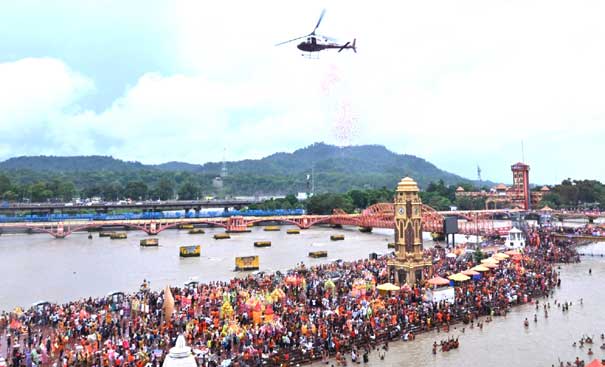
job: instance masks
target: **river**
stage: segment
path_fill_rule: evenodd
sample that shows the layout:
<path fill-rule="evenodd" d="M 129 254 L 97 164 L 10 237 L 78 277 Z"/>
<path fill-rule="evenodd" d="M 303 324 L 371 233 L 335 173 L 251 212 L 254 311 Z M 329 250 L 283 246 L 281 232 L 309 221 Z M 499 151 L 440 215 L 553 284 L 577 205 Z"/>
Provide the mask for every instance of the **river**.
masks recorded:
<path fill-rule="evenodd" d="M 205 235 L 189 235 L 186 230 L 169 230 L 157 235 L 161 245 L 157 248 L 140 248 L 139 240 L 148 237 L 141 231 L 129 231 L 127 240 L 114 240 L 96 236 L 90 241 L 84 233 L 78 233 L 63 239 L 55 239 L 45 234 L 21 235 L 1 235 L 0 243 L 0 310 L 8 310 L 17 305 L 27 306 L 38 300 L 60 302 L 83 297 L 104 295 L 111 291 L 135 291 L 144 278 L 150 281 L 152 288 L 158 289 L 167 284 L 180 285 L 193 277 L 200 281 L 227 279 L 242 273 L 233 272 L 235 256 L 260 255 L 261 270 L 270 271 L 292 268 L 302 260 L 309 265 L 338 259 L 351 260 L 368 256 L 370 252 L 387 253 L 387 243 L 392 240 L 392 230 L 376 230 L 371 234 L 361 233 L 351 227 L 340 230 L 318 227 L 303 231 L 298 235 L 286 235 L 286 229 L 291 227 L 283 226 L 279 232 L 264 232 L 261 227 L 253 227 L 251 233 L 233 234 L 230 240 L 214 240 L 211 235 L 223 232 L 223 229 L 207 229 Z M 393 343 L 384 360 L 379 360 L 376 353 L 371 354 L 368 366 L 474 366 L 484 364 L 518 366 L 550 366 L 559 360 L 588 359 L 587 346 L 582 349 L 572 347 L 572 343 L 583 335 L 594 336 L 594 358 L 605 358 L 599 335 L 605 332 L 605 318 L 601 317 L 605 296 L 600 287 L 605 276 L 605 261 L 600 257 L 583 257 L 581 264 L 561 265 L 562 286 L 550 301 L 551 305 L 548 320 L 540 308 L 537 323 L 533 323 L 534 305 L 517 306 L 506 318 L 494 318 L 493 322 L 484 324 L 483 331 L 478 328 L 462 330 L 462 324 L 452 328 L 449 334 L 433 332 L 419 335 L 415 341 Z M 431 345 L 448 335 L 460 337 L 460 349 L 431 354 Z M 178 245 L 202 244 L 202 257 L 182 259 L 178 257 Z M 605 255 L 605 243 L 584 247 L 581 252 Z M 315 250 L 327 250 L 330 257 L 323 259 L 308 259 L 307 252 Z M 574 302 L 569 312 L 564 313 L 554 305 L 554 300 Z M 254 248 L 253 241 L 272 240 L 272 248 Z M 341 233 L 345 235 L 345 241 L 330 241 L 330 234 Z M 528 328 L 523 327 L 523 321 L 526 317 L 531 321 Z M 588 275 L 588 269 L 592 269 L 592 275 Z"/>
<path fill-rule="evenodd" d="M 127 239 L 115 240 L 93 233 L 93 239 L 88 239 L 85 232 L 73 234 L 63 239 L 56 239 L 47 234 L 3 234 L 0 238 L 0 302 L 0 310 L 8 310 L 18 306 L 28 306 L 37 301 L 61 302 L 91 296 L 103 296 L 112 291 L 136 291 L 144 279 L 151 282 L 151 288 L 160 289 L 166 285 L 181 286 L 191 278 L 201 281 L 226 280 L 246 273 L 233 272 L 235 256 L 260 255 L 260 271 L 286 270 L 294 267 L 302 260 L 308 265 L 333 261 L 337 259 L 350 260 L 367 257 L 369 253 L 387 253 L 387 243 L 393 240 L 393 231 L 376 229 L 372 234 L 362 233 L 353 228 L 338 230 L 322 227 L 315 227 L 302 231 L 297 235 L 287 235 L 286 230 L 292 226 L 282 226 L 280 231 L 264 231 L 262 227 L 253 227 L 250 233 L 231 234 L 231 240 L 214 240 L 212 234 L 225 232 L 222 228 L 208 228 L 203 235 L 190 235 L 187 230 L 166 230 L 156 236 L 159 240 L 159 248 L 143 248 L 139 246 L 140 239 L 150 237 L 141 231 L 129 231 Z M 178 246 L 200 244 L 203 255 L 199 258 L 179 258 Z M 328 258 L 312 259 L 307 256 L 309 251 L 328 250 Z M 267 248 L 254 248 L 253 241 L 272 240 L 272 246 Z M 330 241 L 330 235 L 340 233 L 345 235 L 345 241 Z"/>

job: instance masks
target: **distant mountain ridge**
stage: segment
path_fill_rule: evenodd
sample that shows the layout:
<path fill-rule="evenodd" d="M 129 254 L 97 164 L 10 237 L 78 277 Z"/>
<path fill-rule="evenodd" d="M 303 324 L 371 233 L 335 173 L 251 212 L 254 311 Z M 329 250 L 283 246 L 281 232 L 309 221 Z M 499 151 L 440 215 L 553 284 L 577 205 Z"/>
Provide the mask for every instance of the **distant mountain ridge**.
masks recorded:
<path fill-rule="evenodd" d="M 394 187 L 402 176 L 411 176 L 424 188 L 432 181 L 443 180 L 446 184 L 473 183 L 473 181 L 440 169 L 428 161 L 412 155 L 395 153 L 380 145 L 367 145 L 339 147 L 322 143 L 315 143 L 305 148 L 299 149 L 291 153 L 275 153 L 264 158 L 255 160 L 250 159 L 231 162 L 227 162 L 228 176 L 225 182 L 236 185 L 246 178 L 246 187 L 250 186 L 249 180 L 255 180 L 259 183 L 244 191 L 254 190 L 263 191 L 262 182 L 266 180 L 281 181 L 288 183 L 296 182 L 299 190 L 306 181 L 306 175 L 314 171 L 316 191 L 344 191 L 354 188 L 365 188 Z M 0 164 L 0 171 L 21 170 L 62 172 L 66 173 L 96 171 L 131 172 L 141 171 L 174 172 L 185 172 L 207 176 L 220 175 L 222 163 L 218 162 L 195 164 L 174 161 L 156 165 L 147 165 L 139 162 L 125 161 L 107 156 L 78 156 L 68 157 L 46 156 L 23 156 L 8 159 Z M 485 181 L 481 184 L 492 184 Z"/>

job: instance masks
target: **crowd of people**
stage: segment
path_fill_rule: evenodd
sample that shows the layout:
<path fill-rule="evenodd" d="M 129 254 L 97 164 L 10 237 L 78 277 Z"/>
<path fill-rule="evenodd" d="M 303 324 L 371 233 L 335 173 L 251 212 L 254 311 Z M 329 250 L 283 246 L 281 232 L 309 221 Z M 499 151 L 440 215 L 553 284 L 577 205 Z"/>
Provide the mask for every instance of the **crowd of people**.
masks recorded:
<path fill-rule="evenodd" d="M 26 310 L 3 312 L 0 316 L 0 334 L 7 335 L 0 346 L 0 355 L 5 355 L 10 366 L 131 366 L 136 367 L 159 366 L 181 333 L 196 353 L 199 366 L 229 365 L 238 366 L 285 365 L 335 357 L 338 365 L 347 364 L 345 354 L 365 362 L 371 350 L 382 349 L 377 355 L 383 359 L 390 340 L 413 340 L 417 333 L 435 328 L 447 328 L 454 322 L 472 323 L 482 315 L 503 315 L 513 306 L 547 294 L 560 283 L 554 263 L 579 261 L 573 247 L 561 245 L 549 233 L 535 230 L 522 257 L 501 261 L 498 266 L 469 281 L 455 283 L 454 301 L 431 302 L 420 285 L 404 286 L 399 291 L 381 292 L 375 285 L 394 281 L 388 270 L 387 261 L 394 254 L 347 262 L 340 261 L 311 267 L 302 265 L 285 273 L 257 274 L 224 282 L 213 282 L 153 291 L 145 287 L 135 294 L 83 299 L 62 305 L 46 304 Z M 433 267 L 425 271 L 424 278 L 436 275 L 446 277 L 474 266 L 478 260 L 471 253 L 449 258 L 446 249 L 436 247 L 425 250 L 425 256 L 433 261 Z M 447 341 L 446 349 L 457 347 L 457 342 Z"/>

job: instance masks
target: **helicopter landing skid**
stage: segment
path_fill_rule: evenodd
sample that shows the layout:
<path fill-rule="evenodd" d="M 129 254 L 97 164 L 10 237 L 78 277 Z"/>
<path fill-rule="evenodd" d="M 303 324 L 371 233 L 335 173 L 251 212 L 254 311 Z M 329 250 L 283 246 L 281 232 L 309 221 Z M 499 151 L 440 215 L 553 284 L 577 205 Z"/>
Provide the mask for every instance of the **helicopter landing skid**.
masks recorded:
<path fill-rule="evenodd" d="M 314 60 L 318 60 L 319 58 L 319 52 L 305 52 L 301 54 L 304 57 L 308 59 Z"/>

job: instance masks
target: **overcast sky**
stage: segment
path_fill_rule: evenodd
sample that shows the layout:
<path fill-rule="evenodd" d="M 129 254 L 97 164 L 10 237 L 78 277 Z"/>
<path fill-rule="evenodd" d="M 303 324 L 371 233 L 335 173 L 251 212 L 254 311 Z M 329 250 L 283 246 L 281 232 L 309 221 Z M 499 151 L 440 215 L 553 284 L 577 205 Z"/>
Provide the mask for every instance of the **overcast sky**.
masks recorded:
<path fill-rule="evenodd" d="M 566 177 L 605 179 L 601 158 L 605 131 L 605 4 L 602 0 L 406 1 L 352 4 L 348 1 L 257 1 L 19 0 L 0 3 L 0 161 L 18 155 L 112 155 L 117 158 L 153 163 L 175 160 L 197 163 L 221 160 L 225 152 L 228 160 L 262 157 L 277 151 L 291 151 L 319 141 L 341 145 L 358 144 L 381 144 L 396 152 L 417 155 L 451 172 L 475 179 L 477 164 L 482 168 L 484 180 L 511 182 L 510 165 L 521 160 L 523 140 L 525 161 L 531 165 L 530 180 L 536 183 L 555 183 Z M 303 58 L 295 43 L 275 48 L 275 43 L 311 32 L 323 7 L 327 10 L 318 32 L 344 42 L 357 38 L 358 53 L 325 51 L 316 59 Z"/>

